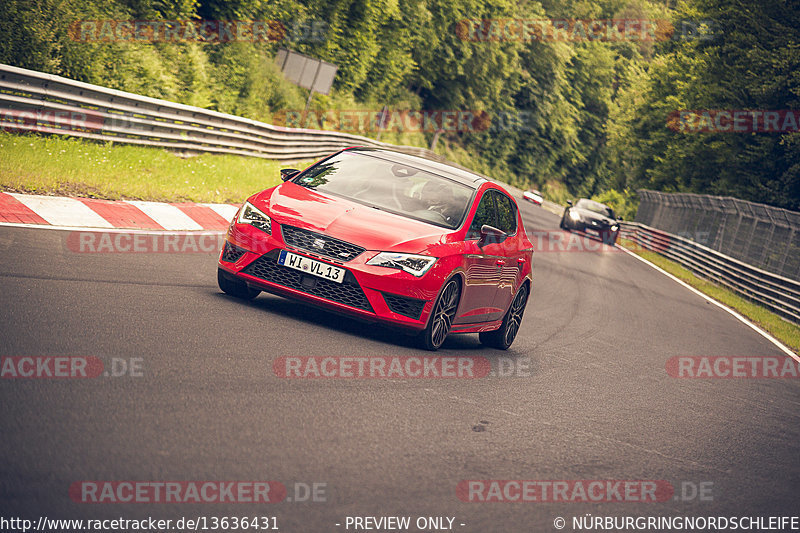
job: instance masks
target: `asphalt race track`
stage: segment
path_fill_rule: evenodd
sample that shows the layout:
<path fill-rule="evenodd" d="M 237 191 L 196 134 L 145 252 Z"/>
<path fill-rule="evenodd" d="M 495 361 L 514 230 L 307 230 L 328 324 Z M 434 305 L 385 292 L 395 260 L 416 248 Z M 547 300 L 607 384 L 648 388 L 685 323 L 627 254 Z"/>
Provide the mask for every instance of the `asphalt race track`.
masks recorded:
<path fill-rule="evenodd" d="M 789 379 L 677 379 L 669 376 L 664 365 L 674 356 L 784 356 L 780 350 L 741 322 L 633 257 L 618 251 L 541 251 L 534 255 L 534 289 L 518 339 L 507 353 L 482 348 L 475 334 L 451 337 L 437 356 L 482 356 L 515 373 L 476 379 L 284 379 L 273 374 L 273 360 L 283 356 L 430 356 L 416 348 L 411 338 L 266 294 L 247 304 L 221 294 L 216 286 L 216 254 L 78 254 L 64 246 L 68 231 L 1 227 L 0 232 L 0 356 L 83 355 L 137 361 L 138 374 L 90 379 L 0 379 L 0 472 L 0 504 L 3 516 L 66 518 L 275 516 L 281 532 L 344 532 L 346 516 L 455 516 L 454 531 L 554 532 L 554 518 L 565 517 L 570 532 L 572 516 L 725 516 L 797 514 L 800 507 L 800 381 Z M 68 488 L 80 480 L 145 481 L 204 480 L 276 480 L 288 487 L 288 500 L 273 504 L 75 503 Z M 463 502 L 455 490 L 462 480 L 665 480 L 675 488 L 675 496 L 663 502 Z M 527 204 L 521 206 L 528 231 L 559 231 L 557 216 Z M 296 483 L 323 488 L 316 501 L 293 501 Z"/>

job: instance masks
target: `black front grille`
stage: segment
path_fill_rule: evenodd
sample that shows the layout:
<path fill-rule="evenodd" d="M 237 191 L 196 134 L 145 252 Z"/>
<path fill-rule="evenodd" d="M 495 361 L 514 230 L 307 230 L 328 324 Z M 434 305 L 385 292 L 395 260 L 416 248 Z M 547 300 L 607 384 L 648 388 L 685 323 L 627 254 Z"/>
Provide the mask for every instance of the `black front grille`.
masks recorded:
<path fill-rule="evenodd" d="M 392 312 L 414 319 L 418 320 L 420 317 L 425 304 L 425 300 L 415 299 L 387 293 L 383 293 L 384 300 L 386 301 L 387 305 Z"/>
<path fill-rule="evenodd" d="M 351 272 L 347 272 L 344 280 L 341 284 L 306 274 L 276 263 L 280 251 L 276 250 L 261 257 L 246 267 L 242 272 L 276 284 L 359 309 L 372 312 L 372 308 L 363 291 Z"/>
<path fill-rule="evenodd" d="M 223 261 L 231 262 L 235 262 L 243 256 L 246 252 L 246 250 L 233 245 L 227 241 L 225 241 L 223 249 L 222 258 Z"/>
<path fill-rule="evenodd" d="M 366 250 L 362 247 L 315 232 L 286 225 L 281 225 L 284 241 L 289 245 L 316 255 L 327 257 L 337 261 L 346 262 L 352 260 Z"/>

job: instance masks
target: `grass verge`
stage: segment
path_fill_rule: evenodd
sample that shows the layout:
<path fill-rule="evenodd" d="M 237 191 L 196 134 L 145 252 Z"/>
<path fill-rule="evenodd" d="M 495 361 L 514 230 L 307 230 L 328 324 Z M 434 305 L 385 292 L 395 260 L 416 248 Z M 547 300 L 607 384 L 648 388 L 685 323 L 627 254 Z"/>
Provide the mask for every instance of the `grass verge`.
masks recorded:
<path fill-rule="evenodd" d="M 718 285 L 710 281 L 700 278 L 681 265 L 654 252 L 643 250 L 637 245 L 628 239 L 620 239 L 620 244 L 645 259 L 653 263 L 664 270 L 749 319 L 795 352 L 800 354 L 800 327 L 789 322 L 762 306 L 740 296 L 726 287 Z"/>
<path fill-rule="evenodd" d="M 291 164 L 251 157 L 206 154 L 184 158 L 162 149 L 129 145 L 88 142 L 80 139 L 56 136 L 22 135 L 0 132 L 0 189 L 11 192 L 110 199 L 128 199 L 175 202 L 186 201 L 224 203 L 239 203 L 254 193 L 280 183 L 279 170 L 287 166 L 304 168 L 309 162 Z"/>

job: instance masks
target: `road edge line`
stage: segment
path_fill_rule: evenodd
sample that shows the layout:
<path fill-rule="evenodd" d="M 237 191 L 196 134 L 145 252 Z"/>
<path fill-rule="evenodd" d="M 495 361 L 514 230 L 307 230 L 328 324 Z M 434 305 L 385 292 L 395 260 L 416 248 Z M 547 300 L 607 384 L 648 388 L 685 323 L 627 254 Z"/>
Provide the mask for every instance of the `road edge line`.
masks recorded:
<path fill-rule="evenodd" d="M 724 310 L 749 327 L 761 335 L 798 363 L 800 363 L 800 357 L 777 339 L 744 316 L 680 279 L 653 263 L 618 244 L 617 247 L 629 255 L 646 264 L 698 295 L 710 303 Z"/>

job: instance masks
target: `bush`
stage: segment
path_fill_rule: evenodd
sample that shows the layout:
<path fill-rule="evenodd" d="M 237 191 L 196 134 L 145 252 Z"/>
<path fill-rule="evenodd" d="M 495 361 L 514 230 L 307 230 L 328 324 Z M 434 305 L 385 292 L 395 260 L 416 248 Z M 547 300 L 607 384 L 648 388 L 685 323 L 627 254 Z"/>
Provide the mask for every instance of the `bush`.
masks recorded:
<path fill-rule="evenodd" d="M 636 194 L 628 190 L 622 192 L 612 189 L 597 195 L 593 196 L 593 200 L 603 203 L 614 209 L 614 211 L 626 221 L 634 221 L 638 205 L 638 198 Z"/>

